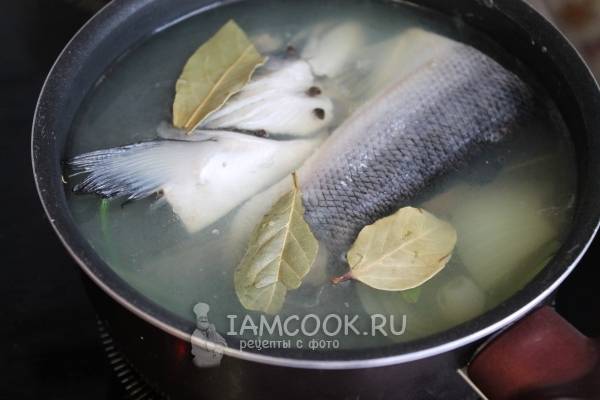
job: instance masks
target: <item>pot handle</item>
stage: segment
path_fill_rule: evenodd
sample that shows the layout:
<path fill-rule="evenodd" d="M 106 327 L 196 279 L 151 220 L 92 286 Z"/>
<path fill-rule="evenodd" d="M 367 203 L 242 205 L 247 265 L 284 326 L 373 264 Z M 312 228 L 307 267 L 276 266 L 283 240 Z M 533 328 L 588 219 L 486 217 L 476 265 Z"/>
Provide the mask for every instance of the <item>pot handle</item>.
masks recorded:
<path fill-rule="evenodd" d="M 550 399 L 576 395 L 579 398 L 600 398 L 600 388 L 598 384 L 586 385 L 588 381 L 598 381 L 598 361 L 599 347 L 597 342 L 585 336 L 558 314 L 552 307 L 544 306 L 518 322 L 495 338 L 476 354 L 467 369 L 469 378 L 488 398 L 493 400 L 518 399 Z M 580 393 L 582 389 L 586 393 L 581 397 Z"/>

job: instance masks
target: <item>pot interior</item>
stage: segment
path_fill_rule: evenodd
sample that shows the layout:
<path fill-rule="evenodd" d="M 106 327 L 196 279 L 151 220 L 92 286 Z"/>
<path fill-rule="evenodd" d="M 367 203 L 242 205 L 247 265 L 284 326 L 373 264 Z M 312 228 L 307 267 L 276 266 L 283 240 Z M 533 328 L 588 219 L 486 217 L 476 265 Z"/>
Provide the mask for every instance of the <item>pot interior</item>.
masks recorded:
<path fill-rule="evenodd" d="M 292 327 L 288 332 L 268 334 L 260 323 L 273 324 L 274 317 L 244 309 L 237 298 L 233 281 L 234 269 L 243 256 L 258 214 L 244 210 L 246 200 L 203 229 L 190 233 L 169 204 L 158 205 L 156 196 L 129 203 L 72 193 L 79 179 L 62 170 L 68 184 L 58 185 L 55 177 L 46 177 L 53 185 L 61 215 L 58 229 L 77 259 L 119 299 L 136 304 L 139 311 L 184 336 L 196 328 L 195 304 L 204 302 L 210 306 L 209 320 L 234 350 L 260 338 L 274 343 L 262 348 L 245 348 L 246 353 L 301 360 L 356 360 L 395 356 L 480 336 L 532 306 L 563 278 L 590 239 L 598 218 L 588 204 L 590 186 L 584 183 L 592 169 L 587 152 L 595 144 L 573 86 L 586 87 L 578 96 L 596 99 L 596 87 L 587 74 L 570 81 L 556 61 L 566 58 L 584 70 L 578 57 L 549 25 L 520 2 L 514 2 L 530 12 L 529 19 L 548 35 L 543 40 L 527 34 L 531 27 L 519 25 L 510 12 L 475 2 L 457 2 L 455 10 L 418 7 L 414 4 L 351 0 L 287 2 L 237 2 L 198 10 L 198 2 L 189 2 L 161 15 L 165 1 L 127 10 L 110 4 L 70 46 L 83 46 L 66 87 L 75 95 L 56 103 L 67 110 L 54 122 L 62 127 L 52 145 L 62 161 L 90 151 L 155 140 L 171 121 L 175 83 L 189 55 L 231 18 L 257 43 L 278 58 L 290 44 L 308 46 L 303 36 L 349 21 L 367 33 L 369 45 L 358 42 L 358 64 L 377 56 L 372 43 L 386 43 L 414 28 L 430 31 L 476 47 L 518 75 L 541 95 L 547 115 L 519 128 L 514 141 L 479 158 L 468 173 L 458 170 L 426 193 L 416 204 L 453 223 L 458 233 L 458 245 L 447 267 L 417 290 L 406 292 L 382 292 L 355 281 L 332 287 L 327 279 L 345 272 L 335 263 L 320 260 L 320 270 L 311 271 L 300 288 L 289 292 L 278 317 Z M 357 332 L 330 334 L 341 322 L 357 316 Z M 372 331 L 374 314 L 380 315 L 386 325 L 383 331 Z M 49 79 L 55 81 L 68 60 L 59 61 Z M 345 79 L 368 81 L 369 70 Z M 324 344 L 324 348 L 309 348 L 313 338 Z M 484 32 L 480 25 L 491 18 L 495 21 Z M 48 184 L 37 173 L 40 187 Z"/>

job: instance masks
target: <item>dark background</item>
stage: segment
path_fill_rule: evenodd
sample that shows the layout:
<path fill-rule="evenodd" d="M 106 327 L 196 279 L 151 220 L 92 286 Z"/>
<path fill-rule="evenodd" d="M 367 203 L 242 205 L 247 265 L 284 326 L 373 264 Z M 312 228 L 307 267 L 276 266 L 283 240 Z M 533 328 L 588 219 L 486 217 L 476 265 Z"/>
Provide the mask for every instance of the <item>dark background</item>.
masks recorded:
<path fill-rule="evenodd" d="M 98 338 L 95 315 L 83 291 L 78 269 L 61 246 L 46 219 L 33 184 L 30 156 L 30 127 L 37 97 L 46 74 L 60 51 L 69 39 L 100 5 L 99 1 L 17 0 L 0 0 L 0 172 L 2 193 L 0 219 L 1 273 L 0 282 L 0 399 L 106 399 L 119 398 L 111 383 L 109 372 Z"/>
<path fill-rule="evenodd" d="M 95 314 L 83 291 L 78 268 L 64 250 L 48 224 L 36 194 L 30 164 L 30 127 L 37 97 L 45 76 L 59 52 L 73 34 L 103 4 L 102 0 L 0 0 L 0 175 L 1 179 L 0 246 L 0 313 L 0 399 L 121 399 L 123 395 L 112 377 L 98 338 Z M 600 336 L 600 294 L 599 267 L 600 245 L 599 241 L 558 293 L 557 304 L 558 310 L 587 335 Z"/>

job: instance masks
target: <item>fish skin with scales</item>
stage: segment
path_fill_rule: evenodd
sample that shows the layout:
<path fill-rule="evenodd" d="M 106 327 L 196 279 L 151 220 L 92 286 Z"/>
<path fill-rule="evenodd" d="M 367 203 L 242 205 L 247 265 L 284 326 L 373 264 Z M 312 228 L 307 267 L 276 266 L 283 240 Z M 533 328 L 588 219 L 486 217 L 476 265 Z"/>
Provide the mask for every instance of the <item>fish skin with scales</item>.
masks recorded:
<path fill-rule="evenodd" d="M 445 42 L 430 59 L 362 106 L 334 132 L 300 171 L 300 179 L 305 209 L 305 217 L 318 239 L 327 246 L 332 253 L 342 255 L 348 250 L 362 228 L 394 212 L 401 207 L 410 205 L 422 191 L 451 172 L 468 166 L 469 162 L 486 149 L 505 141 L 519 124 L 525 123 L 538 109 L 538 102 L 532 89 L 515 74 L 475 48 L 441 37 Z"/>

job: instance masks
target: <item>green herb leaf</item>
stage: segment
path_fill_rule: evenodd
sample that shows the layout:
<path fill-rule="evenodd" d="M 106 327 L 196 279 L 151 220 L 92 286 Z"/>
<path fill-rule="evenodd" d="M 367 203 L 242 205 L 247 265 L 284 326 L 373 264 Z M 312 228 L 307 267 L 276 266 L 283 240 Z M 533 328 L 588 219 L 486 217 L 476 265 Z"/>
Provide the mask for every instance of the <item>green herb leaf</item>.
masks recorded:
<path fill-rule="evenodd" d="M 246 253 L 236 270 L 234 276 L 235 290 L 240 301 L 246 309 L 260 311 L 270 314 L 276 314 L 283 305 L 287 291 L 299 287 L 304 277 L 309 271 L 316 258 L 318 247 L 318 242 L 304 219 L 304 210 L 300 191 L 294 178 L 294 189 L 279 199 L 264 217 L 253 233 Z"/>
<path fill-rule="evenodd" d="M 210 114 L 222 106 L 230 97 L 241 89 L 248 81 L 256 68 L 264 63 L 266 59 L 260 55 L 246 35 L 234 21 L 230 19 L 216 34 L 200 47 L 196 51 L 189 59 L 185 65 L 183 71 L 176 84 L 176 93 L 173 108 L 173 126 L 187 130 L 189 133 Z"/>
<path fill-rule="evenodd" d="M 106 237 L 108 236 L 109 222 L 108 217 L 108 213 L 110 206 L 110 202 L 106 199 L 102 199 L 100 203 L 99 214 L 100 224 L 102 233 Z"/>
<path fill-rule="evenodd" d="M 421 286 L 405 290 L 401 292 L 403 299 L 407 302 L 411 304 L 414 304 L 418 302 L 421 292 Z"/>
<path fill-rule="evenodd" d="M 410 289 L 421 285 L 443 269 L 451 257 L 457 239 L 455 229 L 448 223 L 421 209 L 406 206 L 390 216 L 381 219 L 362 229 L 347 256 L 351 270 L 346 274 L 333 280 L 334 283 L 349 279 L 355 279 L 377 289 L 395 291 Z"/>

